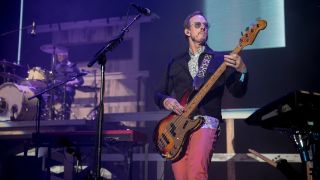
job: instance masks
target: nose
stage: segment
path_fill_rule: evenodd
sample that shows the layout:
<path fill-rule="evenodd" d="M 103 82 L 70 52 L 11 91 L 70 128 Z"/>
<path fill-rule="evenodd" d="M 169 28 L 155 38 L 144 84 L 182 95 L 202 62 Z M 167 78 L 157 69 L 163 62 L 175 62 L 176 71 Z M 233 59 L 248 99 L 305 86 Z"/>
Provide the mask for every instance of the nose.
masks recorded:
<path fill-rule="evenodd" d="M 209 28 L 208 27 L 206 23 L 201 23 L 201 27 L 200 25 L 201 30 L 205 30 Z"/>
<path fill-rule="evenodd" d="M 204 24 L 201 24 L 200 30 L 201 29 L 203 31 L 207 30 L 207 29 Z"/>

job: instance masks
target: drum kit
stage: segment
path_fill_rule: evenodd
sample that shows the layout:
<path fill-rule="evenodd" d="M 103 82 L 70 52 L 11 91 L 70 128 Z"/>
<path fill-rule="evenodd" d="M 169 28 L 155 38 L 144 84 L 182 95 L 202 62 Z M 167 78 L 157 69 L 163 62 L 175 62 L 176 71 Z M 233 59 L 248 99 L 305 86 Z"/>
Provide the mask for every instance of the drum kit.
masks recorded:
<path fill-rule="evenodd" d="M 23 78 L 16 74 L 16 72 L 21 72 L 22 66 L 5 60 L 0 61 L 0 121 L 6 121 L 10 120 L 15 121 L 34 120 L 39 110 L 38 106 L 38 99 L 27 100 L 32 96 L 55 83 L 55 77 L 53 71 L 53 66 L 54 68 L 56 53 L 65 52 L 68 50 L 62 46 L 48 45 L 44 45 L 40 47 L 41 51 L 52 55 L 51 72 L 41 67 L 32 67 L 27 72 L 27 77 Z M 63 102 L 57 104 L 54 100 L 56 95 L 54 90 L 52 90 L 47 93 L 43 94 L 43 107 L 41 107 L 41 120 L 60 120 L 64 118 L 61 112 L 61 105 L 63 108 Z M 88 86 L 81 86 L 76 88 L 83 92 L 95 92 L 100 88 Z M 55 115 L 53 114 L 59 114 L 59 116 Z"/>

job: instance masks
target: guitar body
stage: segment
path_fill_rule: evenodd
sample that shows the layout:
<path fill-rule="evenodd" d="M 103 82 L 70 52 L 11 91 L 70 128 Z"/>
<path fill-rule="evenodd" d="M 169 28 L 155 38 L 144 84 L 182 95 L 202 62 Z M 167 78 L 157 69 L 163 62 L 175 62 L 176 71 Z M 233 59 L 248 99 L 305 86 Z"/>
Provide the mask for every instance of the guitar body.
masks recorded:
<path fill-rule="evenodd" d="M 204 121 L 202 118 L 195 119 L 191 119 L 183 114 L 180 116 L 174 113 L 171 113 L 160 121 L 155 129 L 154 134 L 154 143 L 156 146 L 156 148 L 163 157 L 170 160 L 174 161 L 179 160 L 183 156 L 187 146 L 190 135 L 195 131 L 200 128 Z M 189 96 L 189 92 L 186 92 L 183 97 L 180 103 L 181 105 L 185 105 Z"/>

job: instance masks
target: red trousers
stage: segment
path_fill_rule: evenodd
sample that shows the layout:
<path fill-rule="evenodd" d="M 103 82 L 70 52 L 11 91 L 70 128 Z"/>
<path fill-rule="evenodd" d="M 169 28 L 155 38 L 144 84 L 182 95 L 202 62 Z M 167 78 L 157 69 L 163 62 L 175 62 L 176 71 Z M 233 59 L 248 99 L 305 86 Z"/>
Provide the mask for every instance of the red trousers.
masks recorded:
<path fill-rule="evenodd" d="M 213 150 L 213 146 L 217 139 L 217 132 L 216 134 L 217 129 L 204 128 L 200 128 L 200 129 L 194 132 L 190 137 L 189 143 L 185 154 L 183 158 L 178 161 L 172 163 L 172 169 L 176 180 L 208 180 L 208 167 Z"/>

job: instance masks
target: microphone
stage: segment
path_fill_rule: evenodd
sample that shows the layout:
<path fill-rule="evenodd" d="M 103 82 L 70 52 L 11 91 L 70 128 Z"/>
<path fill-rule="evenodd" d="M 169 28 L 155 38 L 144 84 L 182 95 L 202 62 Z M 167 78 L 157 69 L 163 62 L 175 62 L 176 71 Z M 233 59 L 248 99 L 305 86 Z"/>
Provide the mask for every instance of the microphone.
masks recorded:
<path fill-rule="evenodd" d="M 31 30 L 30 34 L 33 36 L 37 35 L 36 34 L 36 25 L 35 21 L 33 21 L 31 26 Z"/>
<path fill-rule="evenodd" d="M 137 8 L 138 12 L 146 16 L 150 16 L 151 14 L 151 13 L 150 9 L 141 7 L 133 3 L 131 3 L 131 7 L 132 5 L 136 10 Z"/>

